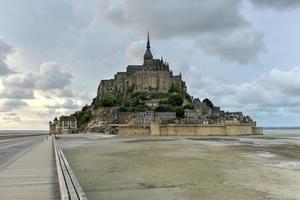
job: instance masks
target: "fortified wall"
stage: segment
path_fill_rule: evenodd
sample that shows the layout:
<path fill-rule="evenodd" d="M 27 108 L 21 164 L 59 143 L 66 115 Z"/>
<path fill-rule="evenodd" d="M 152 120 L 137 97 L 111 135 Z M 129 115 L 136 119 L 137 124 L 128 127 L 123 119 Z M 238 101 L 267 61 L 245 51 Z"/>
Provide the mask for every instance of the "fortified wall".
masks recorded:
<path fill-rule="evenodd" d="M 182 125 L 180 124 L 169 124 L 163 125 L 158 122 L 152 122 L 150 128 L 145 128 L 137 126 L 126 126 L 118 127 L 117 134 L 123 136 L 230 136 L 253 135 L 263 135 L 263 129 L 255 126 L 252 124 L 241 124 L 237 122 L 228 121 L 223 124 L 186 124 Z"/>

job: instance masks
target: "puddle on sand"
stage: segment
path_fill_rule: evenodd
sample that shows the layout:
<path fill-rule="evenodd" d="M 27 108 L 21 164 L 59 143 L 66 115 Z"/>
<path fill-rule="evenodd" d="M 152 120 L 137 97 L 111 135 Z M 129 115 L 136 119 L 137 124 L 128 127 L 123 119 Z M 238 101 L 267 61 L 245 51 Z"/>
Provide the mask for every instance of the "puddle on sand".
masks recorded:
<path fill-rule="evenodd" d="M 300 169 L 300 162 L 290 161 L 283 161 L 285 162 L 281 162 L 277 164 L 274 164 L 268 166 L 279 168 L 286 169 Z"/>
<path fill-rule="evenodd" d="M 273 154 L 269 152 L 258 152 L 257 155 L 264 158 L 270 158 L 274 157 L 274 154 Z"/>

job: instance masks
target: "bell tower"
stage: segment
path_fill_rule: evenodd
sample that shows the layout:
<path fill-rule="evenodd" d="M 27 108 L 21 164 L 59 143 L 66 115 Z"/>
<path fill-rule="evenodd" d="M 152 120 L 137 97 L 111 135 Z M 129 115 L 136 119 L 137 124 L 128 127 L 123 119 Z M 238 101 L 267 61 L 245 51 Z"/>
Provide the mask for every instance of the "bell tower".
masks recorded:
<path fill-rule="evenodd" d="M 152 60 L 153 58 L 153 56 L 150 49 L 151 48 L 150 45 L 150 41 L 149 32 L 148 30 L 147 41 L 146 50 L 144 56 L 144 61 L 147 60 Z"/>

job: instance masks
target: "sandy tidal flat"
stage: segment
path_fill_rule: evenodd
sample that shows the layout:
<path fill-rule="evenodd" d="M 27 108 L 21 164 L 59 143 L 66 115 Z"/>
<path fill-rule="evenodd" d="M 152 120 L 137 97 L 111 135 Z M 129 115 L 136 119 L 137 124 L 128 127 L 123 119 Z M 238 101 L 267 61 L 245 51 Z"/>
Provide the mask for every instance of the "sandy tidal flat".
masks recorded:
<path fill-rule="evenodd" d="M 174 199 L 300 199 L 300 148 L 297 137 L 278 136 L 244 137 L 148 137 L 127 138 L 123 137 L 104 138 L 92 136 L 68 137 L 63 137 L 58 140 L 70 164 L 89 200 L 98 199 L 112 200 L 113 199 L 148 200 L 161 199 L 165 200 Z"/>

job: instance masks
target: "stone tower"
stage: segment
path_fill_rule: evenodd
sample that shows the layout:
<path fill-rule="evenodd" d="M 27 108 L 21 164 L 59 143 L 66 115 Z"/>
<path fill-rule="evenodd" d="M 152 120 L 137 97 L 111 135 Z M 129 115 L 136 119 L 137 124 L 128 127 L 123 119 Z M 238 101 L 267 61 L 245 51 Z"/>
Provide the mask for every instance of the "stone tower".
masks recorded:
<path fill-rule="evenodd" d="M 172 85 L 176 85 L 184 91 L 186 91 L 186 87 L 185 83 L 182 79 L 181 75 L 173 75 L 173 72 L 169 68 L 169 64 L 162 59 L 154 59 L 151 51 L 149 31 L 147 35 L 147 39 L 146 50 L 144 56 L 144 61 L 142 65 L 128 65 L 126 72 L 116 72 L 114 79 L 102 80 L 99 85 L 96 99 L 100 100 L 105 95 L 109 95 L 113 96 L 117 98 L 124 98 L 130 92 L 138 92 L 161 93 L 167 93 Z"/>
<path fill-rule="evenodd" d="M 147 37 L 147 41 L 146 50 L 144 56 L 144 61 L 147 60 L 152 60 L 153 58 L 153 56 L 150 49 L 151 48 L 150 45 L 150 40 L 149 33 L 148 31 Z"/>

